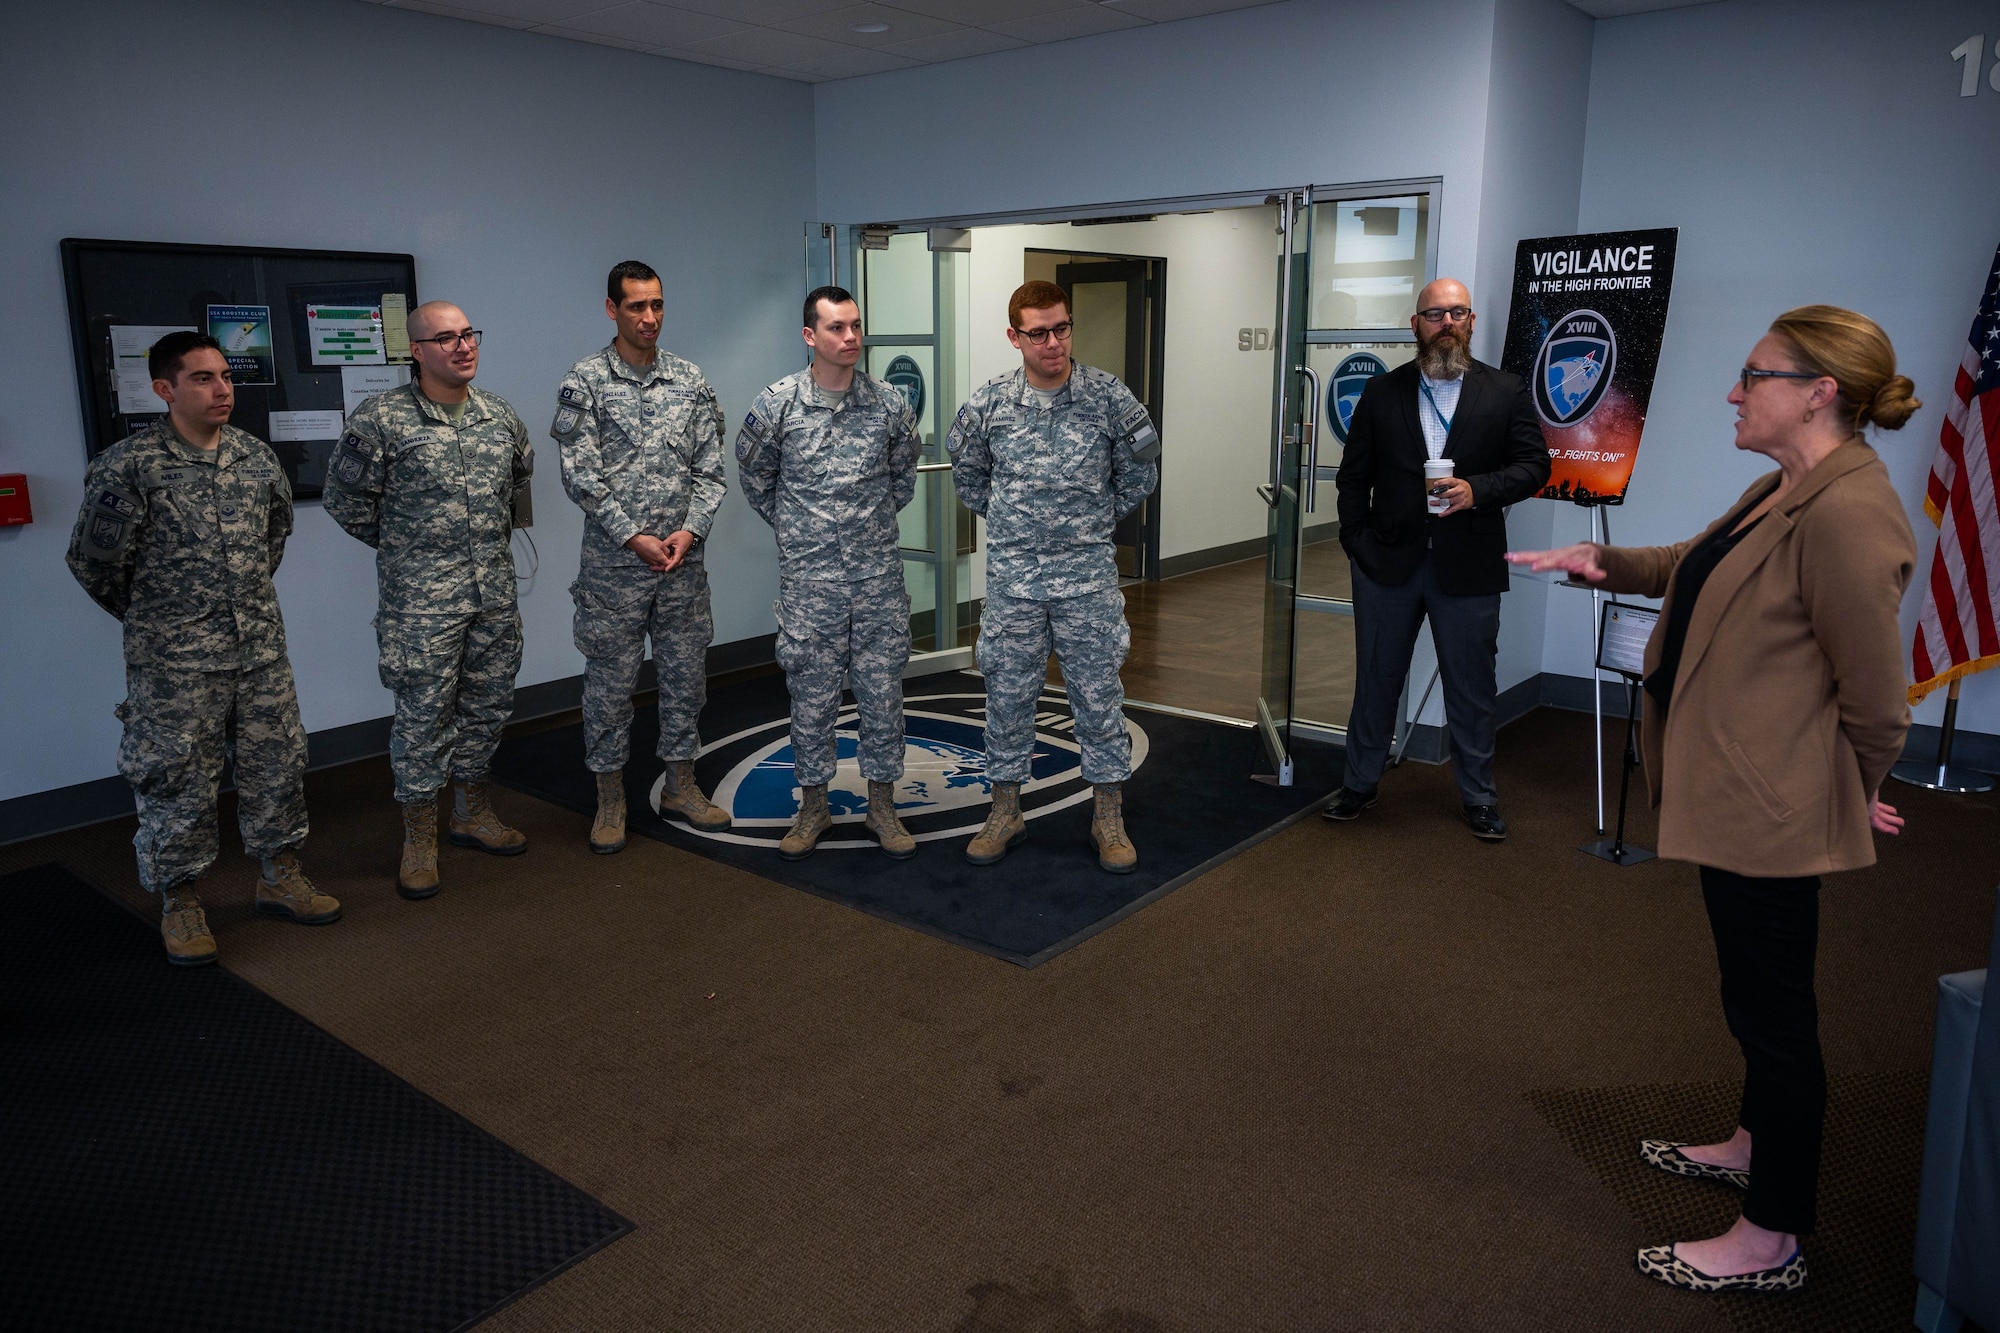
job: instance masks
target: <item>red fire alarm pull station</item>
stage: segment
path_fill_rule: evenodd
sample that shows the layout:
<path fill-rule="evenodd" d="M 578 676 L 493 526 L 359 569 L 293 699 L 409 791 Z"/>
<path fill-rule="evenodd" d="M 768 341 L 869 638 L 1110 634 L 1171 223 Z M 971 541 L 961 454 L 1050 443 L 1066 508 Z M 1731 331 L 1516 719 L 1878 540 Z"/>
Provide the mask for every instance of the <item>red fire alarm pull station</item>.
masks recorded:
<path fill-rule="evenodd" d="M 26 525 L 32 522 L 32 516 L 26 474 L 0 474 L 0 526 Z"/>

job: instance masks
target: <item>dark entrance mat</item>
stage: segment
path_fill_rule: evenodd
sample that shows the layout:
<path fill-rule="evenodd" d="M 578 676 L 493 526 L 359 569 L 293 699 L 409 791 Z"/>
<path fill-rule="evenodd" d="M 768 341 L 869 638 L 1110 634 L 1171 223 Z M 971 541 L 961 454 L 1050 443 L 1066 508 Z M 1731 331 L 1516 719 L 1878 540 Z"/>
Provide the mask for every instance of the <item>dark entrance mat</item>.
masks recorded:
<path fill-rule="evenodd" d="M 631 1223 L 218 966 L 178 970 L 165 961 L 156 930 L 53 864 L 0 877 L 11 946 L 0 980 L 0 1328 L 46 1331 L 445 1330 L 463 1329 L 631 1229 Z"/>
<path fill-rule="evenodd" d="M 785 863 L 775 849 L 797 808 L 787 724 L 788 700 L 782 676 L 764 676 L 713 690 L 701 724 L 706 743 L 696 768 L 700 783 L 737 821 L 728 834 L 704 835 L 657 815 L 657 717 L 643 706 L 635 719 L 626 778 L 631 830 L 1029 968 L 1073 946 L 1310 811 L 1338 785 L 1339 750 L 1316 746 L 1300 760 L 1296 786 L 1282 789 L 1250 780 L 1259 747 L 1255 732 L 1201 719 L 1130 709 L 1135 769 L 1125 788 L 1126 824 L 1141 857 L 1137 872 L 1120 876 L 1099 870 L 1090 844 L 1091 788 L 1083 782 L 1067 699 L 1052 689 L 1040 703 L 1032 781 L 1022 788 L 1030 833 L 995 867 L 967 864 L 963 850 L 986 817 L 989 801 L 983 749 L 983 680 L 957 672 L 911 680 L 906 687 L 906 776 L 898 788 L 898 812 L 920 843 L 917 856 L 891 862 L 861 829 L 867 790 L 853 764 L 857 743 L 851 704 L 843 715 L 839 735 L 840 771 L 828 794 L 836 825 L 809 859 Z M 494 762 L 492 776 L 508 786 L 581 812 L 595 811 L 595 781 L 584 765 L 581 723 L 506 740 Z"/>
<path fill-rule="evenodd" d="M 1928 1082 L 1924 1072 L 1850 1073 L 1831 1075 L 1820 1184 L 1818 1230 L 1803 1242 L 1810 1268 L 1808 1284 L 1796 1294 L 1687 1294 L 1689 1299 L 1714 1302 L 1743 1333 L 1860 1333 L 1911 1327 L 1916 1285 L 1911 1270 Z M 1527 1098 L 1648 1232 L 1647 1244 L 1712 1236 L 1727 1230 L 1741 1211 L 1742 1193 L 1729 1186 L 1677 1177 L 1648 1166 L 1637 1155 L 1643 1137 L 1702 1143 L 1721 1141 L 1734 1131 L 1740 1082 L 1533 1090 Z M 1634 1271 L 1633 1282 L 1650 1281 Z"/>

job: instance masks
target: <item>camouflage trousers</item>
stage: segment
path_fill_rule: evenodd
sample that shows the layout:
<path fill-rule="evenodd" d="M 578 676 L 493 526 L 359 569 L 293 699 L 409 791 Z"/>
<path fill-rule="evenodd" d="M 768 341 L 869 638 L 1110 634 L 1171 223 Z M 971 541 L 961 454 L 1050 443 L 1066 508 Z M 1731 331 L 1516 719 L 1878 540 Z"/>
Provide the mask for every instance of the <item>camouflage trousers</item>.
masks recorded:
<path fill-rule="evenodd" d="M 1123 714 L 1124 693 L 1119 673 L 1129 651 L 1130 635 L 1122 592 L 1115 589 L 1068 598 L 1039 601 L 987 591 L 975 653 L 988 694 L 986 731 L 987 771 L 992 781 L 1023 782 L 1029 780 L 1035 718 L 1051 651 L 1056 655 L 1075 719 L 1084 780 L 1093 784 L 1123 782 L 1130 774 L 1130 740 Z"/>
<path fill-rule="evenodd" d="M 510 606 L 461 614 L 411 614 L 383 610 L 376 615 L 380 679 L 396 698 L 389 745 L 397 801 L 406 803 L 432 796 L 449 782 L 484 778 L 513 708 L 514 686 L 522 655 L 522 628 L 517 606 Z"/>
<path fill-rule="evenodd" d="M 910 656 L 909 601 L 901 572 L 855 581 L 781 579 L 779 600 L 773 605 L 779 626 L 775 654 L 786 675 L 791 704 L 791 738 L 797 782 L 803 786 L 831 783 L 837 764 L 836 726 L 844 681 L 853 689 L 859 716 L 859 770 L 866 780 L 892 782 L 902 777 L 904 747 L 903 670 Z"/>
<path fill-rule="evenodd" d="M 692 556 L 664 576 L 645 566 L 584 566 L 571 590 L 575 605 L 573 641 L 586 660 L 582 705 L 587 767 L 597 773 L 621 772 L 629 757 L 631 725 L 635 711 L 632 697 L 650 636 L 658 688 L 659 758 L 668 762 L 694 759 L 699 751 L 698 717 L 706 701 L 706 651 L 714 636 L 710 592 L 703 561 Z"/>
<path fill-rule="evenodd" d="M 289 662 L 283 657 L 265 666 L 245 670 L 208 672 L 127 665 L 128 696 L 115 712 L 124 725 L 118 769 L 134 789 L 140 822 L 134 840 L 141 883 L 149 892 L 166 892 L 203 873 L 218 856 L 217 795 L 225 761 L 233 763 L 238 791 L 238 825 L 246 852 L 259 858 L 302 843 L 309 831 L 303 783 L 308 751 Z"/>

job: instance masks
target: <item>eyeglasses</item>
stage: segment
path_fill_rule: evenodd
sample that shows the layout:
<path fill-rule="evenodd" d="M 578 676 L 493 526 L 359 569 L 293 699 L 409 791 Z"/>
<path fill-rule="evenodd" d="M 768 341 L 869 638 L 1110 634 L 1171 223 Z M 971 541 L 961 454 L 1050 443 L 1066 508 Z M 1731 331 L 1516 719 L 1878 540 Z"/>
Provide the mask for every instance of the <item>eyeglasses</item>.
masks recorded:
<path fill-rule="evenodd" d="M 475 348 L 479 347 L 484 331 L 476 330 L 468 330 L 461 333 L 444 333 L 431 338 L 410 340 L 414 344 L 431 344 L 446 352 L 455 351 L 462 341 Z"/>
<path fill-rule="evenodd" d="M 1819 373 L 1800 371 L 1779 371 L 1754 369 L 1745 365 L 1740 371 L 1739 380 L 1742 391 L 1746 394 L 1750 391 L 1753 381 L 1759 379 L 1795 379 L 1812 380 L 1822 378 Z"/>
<path fill-rule="evenodd" d="M 1430 324 L 1437 325 L 1448 320 L 1455 323 L 1463 322 L 1471 318 L 1473 313 L 1469 307 L 1463 306 L 1435 307 L 1417 311 L 1417 316 Z"/>
<path fill-rule="evenodd" d="M 1065 321 L 1052 327 L 1032 330 L 1016 329 L 1015 332 L 1023 339 L 1034 345 L 1039 346 L 1046 344 L 1051 337 L 1064 341 L 1068 341 L 1073 332 L 1073 321 Z"/>

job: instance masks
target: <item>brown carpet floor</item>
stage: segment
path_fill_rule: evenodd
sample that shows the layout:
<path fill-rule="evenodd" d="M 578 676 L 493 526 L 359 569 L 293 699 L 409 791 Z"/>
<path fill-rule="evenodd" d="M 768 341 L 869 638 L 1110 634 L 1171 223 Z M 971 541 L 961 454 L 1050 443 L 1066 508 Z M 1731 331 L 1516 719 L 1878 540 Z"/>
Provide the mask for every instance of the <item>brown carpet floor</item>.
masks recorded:
<path fill-rule="evenodd" d="M 1353 826 L 1308 819 L 1042 968 L 1025 972 L 644 838 L 613 859 L 585 852 L 585 818 L 502 790 L 495 801 L 535 839 L 529 855 L 508 861 L 447 849 L 444 893 L 425 905 L 401 902 L 391 884 L 398 834 L 382 761 L 313 775 L 310 869 L 348 908 L 340 924 L 314 931 L 254 917 L 249 862 L 226 859 L 204 887 L 227 967 L 636 1221 L 639 1230 L 489 1320 L 491 1330 L 1019 1330 L 1023 1333 L 1370 1329 L 1730 1330 L 1724 1309 L 1636 1276 L 1632 1248 L 1658 1239 L 1529 1098 L 1570 1090 L 1727 1083 L 1741 1072 L 1722 1022 L 1694 871 L 1662 862 L 1622 870 L 1588 857 L 1589 719 L 1542 711 L 1502 731 L 1499 774 L 1514 837 L 1490 848 L 1463 831 L 1448 770 L 1411 766 L 1389 775 L 1382 804 Z M 1828 1061 L 1835 1078 L 1917 1076 L 1927 1067 L 1936 976 L 1982 964 L 2000 866 L 2000 800 L 1898 790 L 1911 826 L 1874 869 L 1833 879 L 1825 895 L 1821 990 Z M 0 849 L 0 870 L 57 859 L 127 900 L 137 899 L 124 822 Z M 1857 1246 L 1907 1256 L 1897 1223 L 1860 1221 L 1882 1234 L 1822 1236 L 1826 1261 Z M 1143 855 L 1146 814 L 1131 819 Z"/>

